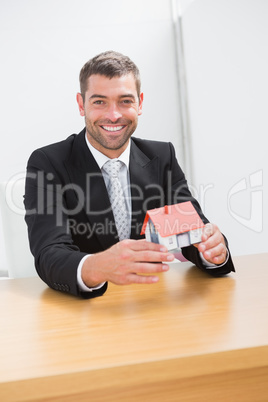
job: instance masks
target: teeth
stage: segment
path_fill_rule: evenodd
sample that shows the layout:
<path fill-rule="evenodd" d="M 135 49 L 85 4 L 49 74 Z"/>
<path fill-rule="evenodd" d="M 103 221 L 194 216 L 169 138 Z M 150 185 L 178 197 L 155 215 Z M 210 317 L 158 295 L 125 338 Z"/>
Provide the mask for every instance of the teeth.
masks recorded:
<path fill-rule="evenodd" d="M 113 132 L 121 130 L 124 126 L 103 126 L 101 127 L 107 131 L 109 131 Z"/>

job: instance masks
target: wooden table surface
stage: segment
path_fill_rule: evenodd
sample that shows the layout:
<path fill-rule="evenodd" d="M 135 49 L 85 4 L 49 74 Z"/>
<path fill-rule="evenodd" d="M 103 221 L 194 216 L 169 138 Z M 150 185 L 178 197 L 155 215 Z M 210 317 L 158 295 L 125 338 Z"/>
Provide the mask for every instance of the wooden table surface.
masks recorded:
<path fill-rule="evenodd" d="M 0 281 L 0 300 L 1 305 L 0 324 L 0 401 L 89 401 L 213 401 L 268 401 L 268 254 L 234 257 L 236 272 L 222 278 L 211 278 L 189 263 L 171 264 L 169 272 L 161 274 L 159 283 L 151 285 L 133 285 L 121 287 L 110 284 L 105 295 L 99 298 L 84 300 L 49 289 L 38 277 L 6 280 Z"/>

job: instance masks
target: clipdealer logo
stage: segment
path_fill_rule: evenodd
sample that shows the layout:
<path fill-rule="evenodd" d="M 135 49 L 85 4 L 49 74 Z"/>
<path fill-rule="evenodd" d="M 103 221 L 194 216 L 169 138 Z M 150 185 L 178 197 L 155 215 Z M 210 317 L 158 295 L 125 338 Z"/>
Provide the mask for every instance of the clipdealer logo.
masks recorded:
<path fill-rule="evenodd" d="M 263 229 L 263 171 L 259 170 L 249 175 L 249 178 L 243 178 L 233 185 L 228 192 L 227 197 L 228 211 L 233 218 L 240 224 L 250 230 L 260 233 Z M 5 191 L 5 200 L 11 211 L 16 214 L 25 216 L 25 209 L 23 203 L 23 198 L 25 182 L 25 172 L 14 175 L 6 184 Z M 211 184 L 206 186 L 201 186 L 197 189 L 190 186 L 190 189 L 194 197 L 198 199 L 202 209 L 204 210 L 205 206 L 205 198 L 208 190 L 211 190 L 215 187 Z M 238 195 L 242 196 L 244 201 L 244 208 L 240 208 L 236 201 Z M 43 211 L 44 208 L 42 196 L 38 203 L 38 212 Z M 85 196 L 80 188 L 76 188 L 77 193 L 82 200 Z M 69 211 L 64 209 L 63 204 L 61 212 L 65 212 L 72 215 L 77 211 L 76 209 Z M 159 189 L 159 193 L 158 198 L 164 197 L 163 189 Z M 68 190 L 69 186 L 61 187 L 61 193 Z M 245 205 L 249 204 L 248 210 L 245 213 Z M 47 191 L 53 185 L 47 184 Z M 144 197 L 141 190 L 138 194 L 141 197 Z M 41 183 L 43 187 L 43 177 L 40 177 Z M 49 214 L 54 212 L 49 210 L 45 212 Z M 47 180 L 53 180 L 48 175 Z M 48 196 L 52 192 L 48 191 Z M 79 208 L 79 204 L 75 207 Z M 146 210 L 146 205 L 143 206 Z"/>
<path fill-rule="evenodd" d="M 263 228 L 263 171 L 259 169 L 259 171 L 252 173 L 247 180 L 243 178 L 233 185 L 228 194 L 228 210 L 231 216 L 238 222 L 247 228 L 258 233 L 262 232 Z M 246 196 L 250 196 L 249 211 L 248 217 L 240 215 L 240 211 L 235 211 L 232 205 L 232 200 L 233 202 L 235 196 L 241 192 L 250 193 Z"/>

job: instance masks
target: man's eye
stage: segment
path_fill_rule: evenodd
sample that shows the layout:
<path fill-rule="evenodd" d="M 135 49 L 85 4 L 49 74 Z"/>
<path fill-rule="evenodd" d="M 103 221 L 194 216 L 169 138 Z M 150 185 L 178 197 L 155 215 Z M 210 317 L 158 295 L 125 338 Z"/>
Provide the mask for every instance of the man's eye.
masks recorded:
<path fill-rule="evenodd" d="M 127 104 L 131 104 L 134 102 L 130 99 L 126 99 L 122 101 L 124 102 L 122 103 Z"/>
<path fill-rule="evenodd" d="M 104 103 L 102 100 L 97 100 L 95 101 L 94 102 L 95 105 L 100 105 Z"/>

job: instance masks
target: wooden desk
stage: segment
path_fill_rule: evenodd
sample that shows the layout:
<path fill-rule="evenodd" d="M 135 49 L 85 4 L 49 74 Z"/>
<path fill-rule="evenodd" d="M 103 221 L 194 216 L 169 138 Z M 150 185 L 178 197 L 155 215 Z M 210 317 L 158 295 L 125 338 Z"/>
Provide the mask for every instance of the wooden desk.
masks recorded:
<path fill-rule="evenodd" d="M 218 279 L 210 278 L 189 263 L 171 264 L 170 271 L 161 275 L 160 283 L 153 285 L 136 285 L 125 287 L 110 285 L 106 294 L 100 298 L 84 300 L 56 292 L 50 289 L 38 278 L 19 279 L 0 281 L 1 314 L 0 355 L 0 401 L 100 401 L 180 401 L 245 402 L 268 401 L 268 254 L 234 258 L 237 273 Z"/>

